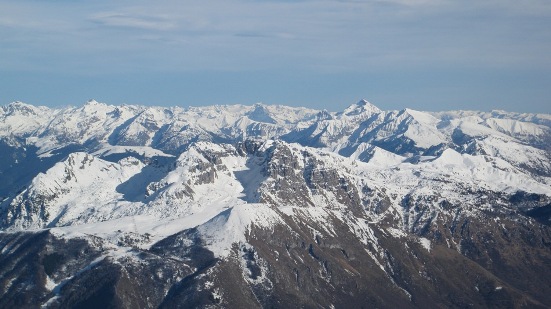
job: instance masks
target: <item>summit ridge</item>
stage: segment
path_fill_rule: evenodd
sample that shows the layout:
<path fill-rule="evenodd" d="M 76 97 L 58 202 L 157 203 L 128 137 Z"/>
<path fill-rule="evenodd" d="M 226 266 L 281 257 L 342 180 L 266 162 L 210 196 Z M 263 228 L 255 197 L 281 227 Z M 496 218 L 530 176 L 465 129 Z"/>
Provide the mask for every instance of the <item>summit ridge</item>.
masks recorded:
<path fill-rule="evenodd" d="M 90 305 L 144 307 L 352 307 L 371 306 L 385 308 L 551 306 L 551 290 L 547 283 L 551 258 L 551 115 L 469 111 L 426 112 L 413 110 L 385 111 L 363 99 L 340 112 L 264 104 L 191 107 L 114 106 L 90 100 L 81 107 L 49 108 L 15 102 L 0 109 L 0 232 L 0 307 L 26 306 L 69 307 Z"/>

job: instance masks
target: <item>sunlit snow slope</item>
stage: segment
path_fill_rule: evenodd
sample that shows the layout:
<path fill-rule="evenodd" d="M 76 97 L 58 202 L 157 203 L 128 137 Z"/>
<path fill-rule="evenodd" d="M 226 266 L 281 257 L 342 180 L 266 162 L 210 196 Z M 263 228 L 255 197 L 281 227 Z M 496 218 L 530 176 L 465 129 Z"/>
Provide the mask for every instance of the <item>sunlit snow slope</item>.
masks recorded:
<path fill-rule="evenodd" d="M 535 282 L 545 281 L 541 267 L 551 260 L 551 220 L 551 115 L 468 111 L 426 112 L 411 110 L 383 111 L 363 99 L 340 113 L 262 104 L 185 107 L 112 106 L 91 100 L 82 106 L 53 109 L 16 102 L 0 108 L 0 222 L 2 259 L 11 266 L 29 257 L 20 250 L 29 244 L 44 263 L 40 267 L 11 271 L 0 267 L 1 307 L 17 304 L 9 301 L 24 294 L 29 304 L 57 307 L 76 306 L 98 298 L 139 307 L 175 307 L 179 301 L 192 306 L 289 307 L 351 307 L 369 303 L 374 307 L 479 306 L 499 305 L 498 299 L 506 299 L 514 306 L 521 304 L 551 306 L 550 290 L 542 284 L 535 288 L 514 276 L 532 276 Z M 101 290 L 79 291 L 77 285 L 91 282 L 102 273 L 116 274 Z M 149 286 L 146 298 L 136 294 L 133 302 L 120 295 Z M 33 272 L 33 284 L 18 280 L 23 271 Z M 143 269 L 157 269 L 151 277 L 143 275 Z M 62 257 L 79 256 L 72 265 Z M 439 286 L 449 290 L 452 296 L 437 291 Z M 443 269 L 454 258 L 448 274 Z M 521 262 L 531 258 L 532 268 Z M 224 283 L 230 277 L 235 286 Z M 369 289 L 375 281 L 382 285 Z M 30 241 L 31 234 L 41 241 Z"/>

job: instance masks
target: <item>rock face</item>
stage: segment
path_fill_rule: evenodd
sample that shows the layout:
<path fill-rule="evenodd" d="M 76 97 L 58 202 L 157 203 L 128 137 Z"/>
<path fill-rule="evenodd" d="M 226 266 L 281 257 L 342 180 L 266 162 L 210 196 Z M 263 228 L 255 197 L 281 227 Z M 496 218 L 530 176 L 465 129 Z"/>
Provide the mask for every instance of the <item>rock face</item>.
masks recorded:
<path fill-rule="evenodd" d="M 161 108 L 134 106 L 111 106 L 91 101 L 82 107 L 53 110 L 17 102 L 0 108 L 0 172 L 4 181 L 0 185 L 0 308 L 152 308 L 235 308 L 520 308 L 546 308 L 551 306 L 551 268 L 551 162 L 550 157 L 551 115 L 469 112 L 426 113 L 408 109 L 385 112 L 363 100 L 339 113 L 259 104 L 252 106 L 219 106 L 199 108 Z"/>

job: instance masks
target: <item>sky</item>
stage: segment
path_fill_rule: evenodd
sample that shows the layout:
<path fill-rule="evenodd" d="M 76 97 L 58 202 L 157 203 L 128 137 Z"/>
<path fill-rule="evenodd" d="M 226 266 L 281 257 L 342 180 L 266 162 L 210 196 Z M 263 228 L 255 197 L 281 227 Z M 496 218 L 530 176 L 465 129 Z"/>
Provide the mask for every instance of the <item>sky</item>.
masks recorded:
<path fill-rule="evenodd" d="M 54 107 L 82 104 L 90 99 L 115 105 L 134 104 L 165 106 L 194 106 L 224 104 L 253 104 L 259 102 L 340 111 L 362 98 L 385 110 L 408 108 L 431 111 L 464 109 L 489 111 L 495 109 L 519 112 L 551 113 L 551 0 L 295 0 L 161 0 L 155 1 L 133 0 L 1 0 L 0 5 L 0 106 L 15 101 Z"/>

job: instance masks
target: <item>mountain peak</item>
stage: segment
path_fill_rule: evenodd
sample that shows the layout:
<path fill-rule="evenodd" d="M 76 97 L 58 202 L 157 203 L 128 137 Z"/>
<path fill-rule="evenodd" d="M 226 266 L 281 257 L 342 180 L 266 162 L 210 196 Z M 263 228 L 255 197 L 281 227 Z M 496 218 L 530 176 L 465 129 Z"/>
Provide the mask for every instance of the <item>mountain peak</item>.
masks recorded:
<path fill-rule="evenodd" d="M 2 109 L 6 115 L 21 115 L 25 116 L 38 115 L 41 108 L 42 107 L 37 107 L 20 101 L 16 101 L 2 107 Z"/>
<path fill-rule="evenodd" d="M 354 116 L 365 113 L 373 114 L 377 114 L 383 111 L 368 101 L 364 99 L 362 99 L 356 103 L 351 105 L 343 111 L 343 114 L 347 116 Z"/>
<path fill-rule="evenodd" d="M 321 111 L 316 115 L 316 120 L 319 121 L 324 120 L 328 120 L 333 119 L 332 115 L 325 109 Z"/>
<path fill-rule="evenodd" d="M 100 103 L 94 99 L 90 99 L 84 104 L 87 105 L 97 105 L 102 104 Z"/>
<path fill-rule="evenodd" d="M 271 116 L 269 111 L 265 105 L 261 103 L 257 103 L 253 105 L 254 109 L 248 113 L 247 112 L 247 117 L 252 120 L 260 122 L 275 124 L 277 123 Z"/>
<path fill-rule="evenodd" d="M 362 99 L 355 104 L 360 105 L 364 106 L 363 105 L 371 104 L 370 102 L 365 99 Z"/>
<path fill-rule="evenodd" d="M 15 101 L 10 103 L 5 107 L 8 108 L 33 108 L 36 106 L 19 101 Z"/>
<path fill-rule="evenodd" d="M 107 106 L 107 104 L 99 102 L 93 99 L 89 99 L 84 105 L 84 107 L 94 107 L 103 106 Z"/>
<path fill-rule="evenodd" d="M 6 267 L 0 267 L 3 288 L 0 308 L 11 307 L 107 307 L 117 303 L 122 307 L 175 307 L 184 303 L 199 307 L 243 308 L 252 307 L 357 307 L 367 304 L 376 307 L 456 307 L 467 303 L 479 307 L 501 307 L 522 304 L 551 308 L 550 275 L 551 209 L 551 164 L 548 153 L 551 130 L 530 121 L 547 122 L 545 116 L 506 114 L 501 118 L 486 112 L 461 112 L 381 111 L 364 99 L 340 113 L 264 104 L 183 108 L 108 105 L 91 100 L 83 106 L 52 109 L 17 102 L 0 108 L 0 258 Z M 11 107 L 14 116 L 5 113 Z"/>
<path fill-rule="evenodd" d="M 425 112 L 415 110 L 408 108 L 407 108 L 403 110 L 403 113 L 410 115 L 412 118 L 421 123 L 430 124 L 434 124 L 440 122 L 437 118 L 430 114 Z"/>

